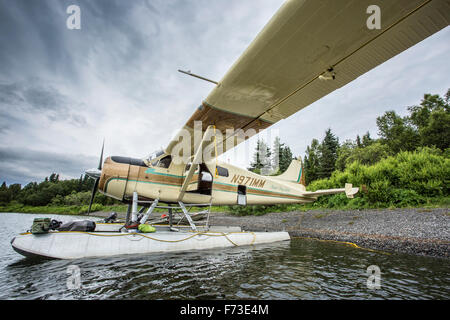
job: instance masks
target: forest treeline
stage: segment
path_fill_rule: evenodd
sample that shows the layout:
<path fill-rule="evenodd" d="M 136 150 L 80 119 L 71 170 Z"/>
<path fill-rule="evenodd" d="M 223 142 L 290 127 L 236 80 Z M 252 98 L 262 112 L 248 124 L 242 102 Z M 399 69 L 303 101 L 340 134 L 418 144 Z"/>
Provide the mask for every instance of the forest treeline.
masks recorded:
<path fill-rule="evenodd" d="M 80 213 L 86 211 L 89 203 L 94 183 L 94 180 L 90 179 L 87 175 L 81 175 L 79 179 L 75 179 L 59 180 L 59 174 L 53 173 L 47 177 L 41 183 L 31 182 L 22 188 L 20 184 L 12 184 L 8 186 L 3 182 L 0 188 L 0 205 L 4 206 L 9 205 L 17 206 L 19 204 L 27 206 L 84 206 L 86 210 L 80 210 Z M 118 201 L 97 192 L 93 203 L 104 205 L 118 204 Z"/>
<path fill-rule="evenodd" d="M 387 111 L 376 119 L 378 138 L 373 138 L 368 131 L 361 136 L 357 135 L 354 140 L 342 141 L 328 128 L 322 140 L 313 139 L 306 149 L 303 161 L 306 183 L 308 190 L 339 188 L 348 182 L 362 189 L 354 199 L 349 200 L 343 195 L 321 197 L 313 206 L 330 207 L 356 207 L 416 206 L 435 201 L 448 204 L 450 179 L 450 112 L 449 108 L 450 88 L 444 96 L 429 94 L 425 94 L 420 104 L 407 107 L 407 113 L 404 117 L 393 111 Z M 32 182 L 23 187 L 19 184 L 10 184 L 8 187 L 4 181 L 0 188 L 0 206 L 6 207 L 11 205 L 40 206 L 85 206 L 80 211 L 87 209 L 94 181 L 85 175 L 78 179 L 60 180 L 58 173 L 53 173 L 40 183 Z M 277 137 L 271 146 L 261 138 L 258 141 L 249 170 L 266 175 L 276 175 L 285 171 L 294 157 L 291 149 Z M 262 213 L 269 210 L 287 210 L 293 206 L 266 207 L 259 206 L 254 208 L 234 207 L 230 210 L 240 213 Z M 93 202 L 99 205 L 107 205 L 118 204 L 118 201 L 97 193 Z"/>

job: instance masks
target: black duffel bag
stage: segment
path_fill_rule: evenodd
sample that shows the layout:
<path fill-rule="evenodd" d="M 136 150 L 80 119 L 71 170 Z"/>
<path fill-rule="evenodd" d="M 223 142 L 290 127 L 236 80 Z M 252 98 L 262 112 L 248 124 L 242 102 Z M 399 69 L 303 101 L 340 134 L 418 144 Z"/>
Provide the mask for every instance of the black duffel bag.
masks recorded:
<path fill-rule="evenodd" d="M 96 226 L 95 222 L 90 220 L 74 220 L 76 221 L 71 221 L 63 224 L 56 230 L 61 231 L 77 231 L 90 232 L 95 230 Z"/>

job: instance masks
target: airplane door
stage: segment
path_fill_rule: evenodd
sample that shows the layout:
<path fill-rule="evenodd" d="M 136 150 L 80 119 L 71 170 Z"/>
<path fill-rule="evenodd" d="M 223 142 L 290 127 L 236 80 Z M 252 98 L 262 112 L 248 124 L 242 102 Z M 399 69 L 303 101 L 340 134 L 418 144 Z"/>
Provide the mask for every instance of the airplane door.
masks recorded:
<path fill-rule="evenodd" d="M 237 202 L 238 205 L 245 205 L 247 204 L 246 191 L 246 186 L 240 185 L 238 185 L 238 189 Z"/>

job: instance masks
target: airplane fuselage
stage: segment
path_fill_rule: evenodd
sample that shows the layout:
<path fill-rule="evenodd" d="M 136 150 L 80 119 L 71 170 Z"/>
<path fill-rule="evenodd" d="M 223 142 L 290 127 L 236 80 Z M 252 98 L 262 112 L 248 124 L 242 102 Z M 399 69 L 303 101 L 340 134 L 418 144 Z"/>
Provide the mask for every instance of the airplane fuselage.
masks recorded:
<path fill-rule="evenodd" d="M 265 176 L 222 162 L 217 162 L 217 167 L 214 162 L 215 172 L 211 172 L 205 164 L 200 164 L 189 182 L 187 190 L 182 198 L 183 203 L 197 204 L 212 203 L 212 205 L 237 205 L 296 203 L 314 202 L 317 198 L 303 195 L 305 188 L 302 184 L 280 180 L 275 177 Z M 106 195 L 122 201 L 126 201 L 132 198 L 133 192 L 137 192 L 141 199 L 158 199 L 163 202 L 172 203 L 179 201 L 180 191 L 186 176 L 186 165 L 171 163 L 167 168 L 158 166 L 147 165 L 143 160 L 121 157 L 109 157 L 105 160 L 99 184 L 99 191 Z"/>

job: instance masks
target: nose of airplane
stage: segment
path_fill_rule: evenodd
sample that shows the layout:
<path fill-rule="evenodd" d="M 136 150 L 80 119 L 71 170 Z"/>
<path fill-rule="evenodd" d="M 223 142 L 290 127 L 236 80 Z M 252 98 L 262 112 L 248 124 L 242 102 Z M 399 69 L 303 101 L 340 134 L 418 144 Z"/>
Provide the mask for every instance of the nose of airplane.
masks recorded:
<path fill-rule="evenodd" d="M 91 168 L 93 169 L 89 169 L 84 172 L 90 177 L 94 179 L 100 178 L 102 170 L 97 168 Z"/>

